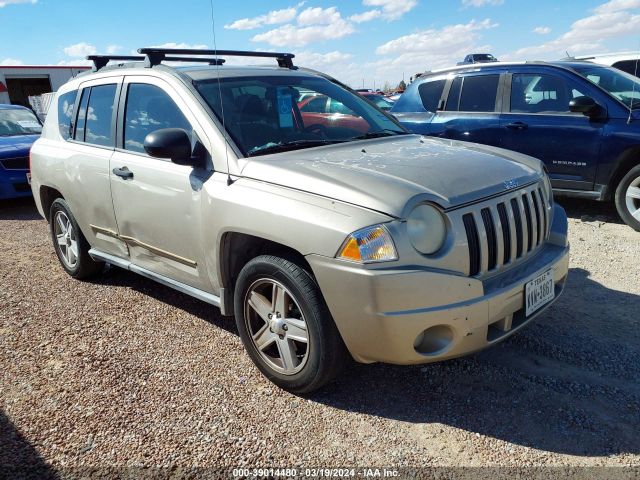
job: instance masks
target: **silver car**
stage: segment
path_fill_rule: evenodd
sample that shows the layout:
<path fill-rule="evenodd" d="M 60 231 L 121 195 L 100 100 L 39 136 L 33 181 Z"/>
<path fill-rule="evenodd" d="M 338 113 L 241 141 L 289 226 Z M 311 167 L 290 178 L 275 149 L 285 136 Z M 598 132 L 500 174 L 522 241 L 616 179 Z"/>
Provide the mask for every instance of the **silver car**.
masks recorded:
<path fill-rule="evenodd" d="M 390 116 L 337 81 L 317 72 L 295 67 L 290 54 L 257 52 L 254 56 L 275 57 L 279 66 L 239 67 L 223 65 L 219 55 L 252 55 L 248 52 L 142 49 L 140 58 L 94 57 L 94 72 L 78 76 L 60 89 L 47 117 L 42 136 L 31 149 L 32 189 L 40 214 L 48 220 L 55 250 L 63 268 L 78 280 L 99 274 L 106 264 L 127 269 L 219 307 L 223 315 L 234 315 L 242 342 L 257 367 L 274 383 L 293 392 L 310 392 L 332 379 L 349 361 L 415 364 L 439 361 L 476 352 L 510 336 L 550 305 L 563 292 L 568 270 L 567 218 L 562 208 L 554 204 L 549 180 L 539 160 L 504 150 L 469 143 L 446 141 L 410 134 Z M 188 55 L 193 64 L 177 67 L 162 64 L 169 58 L 174 62 Z"/>

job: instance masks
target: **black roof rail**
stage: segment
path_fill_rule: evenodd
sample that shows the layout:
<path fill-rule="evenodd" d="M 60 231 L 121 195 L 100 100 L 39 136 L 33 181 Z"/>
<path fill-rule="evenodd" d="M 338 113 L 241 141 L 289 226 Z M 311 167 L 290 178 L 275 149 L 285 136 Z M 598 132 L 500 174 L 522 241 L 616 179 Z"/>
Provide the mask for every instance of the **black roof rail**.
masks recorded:
<path fill-rule="evenodd" d="M 106 66 L 110 60 L 134 61 L 141 61 L 146 58 L 143 56 L 129 56 L 107 55 L 90 55 L 85 58 L 88 60 L 93 61 L 94 65 L 92 70 L 97 71 Z"/>
<path fill-rule="evenodd" d="M 219 55 L 226 56 L 258 57 L 265 58 L 275 58 L 279 66 L 284 68 L 295 69 L 292 59 L 296 56 L 291 53 L 285 53 L 250 51 L 222 50 L 186 49 L 181 49 L 159 48 L 152 47 L 150 48 L 142 48 L 138 49 L 138 53 L 146 55 L 145 66 L 150 67 L 158 65 L 170 55 L 173 61 L 197 61 L 190 57 L 186 57 L 190 59 L 185 60 L 181 57 L 173 57 L 176 55 L 205 55 L 218 57 Z M 199 61 L 205 61 L 204 59 Z"/>

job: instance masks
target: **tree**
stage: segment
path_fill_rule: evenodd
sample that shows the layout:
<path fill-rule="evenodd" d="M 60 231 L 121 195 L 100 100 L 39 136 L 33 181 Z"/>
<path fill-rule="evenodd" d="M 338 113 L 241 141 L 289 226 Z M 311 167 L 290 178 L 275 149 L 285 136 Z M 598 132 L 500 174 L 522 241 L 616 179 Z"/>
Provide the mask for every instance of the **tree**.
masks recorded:
<path fill-rule="evenodd" d="M 401 80 L 399 84 L 398 85 L 398 90 L 404 91 L 406 89 L 406 85 L 404 81 L 405 80 Z"/>

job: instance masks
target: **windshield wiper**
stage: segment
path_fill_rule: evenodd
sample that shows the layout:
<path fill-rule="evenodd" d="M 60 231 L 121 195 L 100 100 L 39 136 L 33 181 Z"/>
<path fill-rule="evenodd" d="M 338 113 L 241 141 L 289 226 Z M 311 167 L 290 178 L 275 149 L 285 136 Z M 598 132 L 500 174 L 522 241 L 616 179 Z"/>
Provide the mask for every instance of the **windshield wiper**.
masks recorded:
<path fill-rule="evenodd" d="M 262 155 L 264 154 L 304 148 L 308 148 L 344 142 L 346 140 L 310 139 L 301 139 L 303 140 L 298 140 L 275 143 L 269 143 L 261 146 L 255 147 L 248 152 L 248 156 Z"/>
<path fill-rule="evenodd" d="M 356 140 L 377 138 L 400 135 L 406 135 L 411 133 L 403 131 L 398 130 L 386 129 L 376 131 L 372 132 L 368 132 L 362 135 L 350 138 L 352 140 Z"/>

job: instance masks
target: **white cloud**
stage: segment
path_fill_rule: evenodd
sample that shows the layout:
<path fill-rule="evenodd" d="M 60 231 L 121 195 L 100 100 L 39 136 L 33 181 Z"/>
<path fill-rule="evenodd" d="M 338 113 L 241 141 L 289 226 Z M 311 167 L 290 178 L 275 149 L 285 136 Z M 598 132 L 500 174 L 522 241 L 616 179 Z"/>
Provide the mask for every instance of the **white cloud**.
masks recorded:
<path fill-rule="evenodd" d="M 181 43 L 170 42 L 159 45 L 152 46 L 156 48 L 179 49 L 208 49 L 209 47 L 205 44 L 195 44 Z"/>
<path fill-rule="evenodd" d="M 77 58 L 79 59 L 75 59 L 59 61 L 56 65 L 61 66 L 90 66 L 94 63 L 90 61 L 83 58 Z"/>
<path fill-rule="evenodd" d="M 589 53 L 604 49 L 603 42 L 608 39 L 627 37 L 636 39 L 640 28 L 640 12 L 634 11 L 634 9 L 640 8 L 640 0 L 611 0 L 594 9 L 593 14 L 578 20 L 573 23 L 568 31 L 556 38 L 548 42 L 523 48 L 502 57 L 506 60 L 539 60 L 557 58 L 567 53 L 574 55 Z"/>
<path fill-rule="evenodd" d="M 297 6 L 284 9 L 271 11 L 266 14 L 251 18 L 245 18 L 237 20 L 223 27 L 226 29 L 241 30 L 249 30 L 257 28 L 264 25 L 274 25 L 288 22 L 294 19 L 296 16 L 298 8 L 301 4 L 297 5 Z"/>
<path fill-rule="evenodd" d="M 544 35 L 548 34 L 551 32 L 551 28 L 546 26 L 538 26 L 533 29 L 532 32 L 537 34 Z"/>
<path fill-rule="evenodd" d="M 122 48 L 121 46 L 113 44 L 114 45 L 108 45 L 106 49 L 106 53 L 110 55 L 113 55 L 120 51 Z"/>
<path fill-rule="evenodd" d="M 398 19 L 411 10 L 417 5 L 417 0 L 363 0 L 363 5 L 373 7 L 379 7 L 381 10 L 380 16 L 388 20 L 396 20 Z"/>
<path fill-rule="evenodd" d="M 0 8 L 2 8 L 8 5 L 17 4 L 27 4 L 25 3 L 32 4 L 36 4 L 38 0 L 0 0 Z"/>
<path fill-rule="evenodd" d="M 318 69 L 321 67 L 334 66 L 352 59 L 354 55 L 338 51 L 333 51 L 325 53 L 319 53 L 308 51 L 303 51 L 296 53 L 294 62 L 306 67 Z"/>
<path fill-rule="evenodd" d="M 365 22 L 370 21 L 381 16 L 382 16 L 382 10 L 374 9 L 350 16 L 348 19 L 356 23 L 361 23 Z"/>
<path fill-rule="evenodd" d="M 462 0 L 462 5 L 465 7 L 474 7 L 493 6 L 502 5 L 504 2 L 504 0 Z"/>
<path fill-rule="evenodd" d="M 97 53 L 97 50 L 95 46 L 84 42 L 79 43 L 68 46 L 63 49 L 64 52 L 67 56 L 77 58 L 81 58 L 89 55 L 93 55 Z"/>
<path fill-rule="evenodd" d="M 0 65 L 5 66 L 17 66 L 25 64 L 21 61 L 21 60 L 13 58 L 6 58 L 0 61 Z"/>
<path fill-rule="evenodd" d="M 340 14 L 334 6 L 326 9 L 308 9 L 301 13 L 298 19 L 300 26 L 295 26 L 291 24 L 285 25 L 254 36 L 250 39 L 255 42 L 264 42 L 276 47 L 301 47 L 312 43 L 341 38 L 349 35 L 355 32 L 353 25 L 349 22 L 342 18 Z M 308 12 L 303 16 L 304 12 Z"/>
<path fill-rule="evenodd" d="M 298 16 L 297 21 L 298 25 L 302 26 L 319 25 L 325 25 L 341 20 L 341 16 L 336 7 L 331 7 L 324 9 L 320 7 L 314 7 L 316 8 L 309 7 L 301 12 Z"/>
<path fill-rule="evenodd" d="M 610 13 L 637 8 L 640 8 L 640 0 L 611 0 L 595 8 L 593 12 L 600 14 L 606 13 Z"/>

